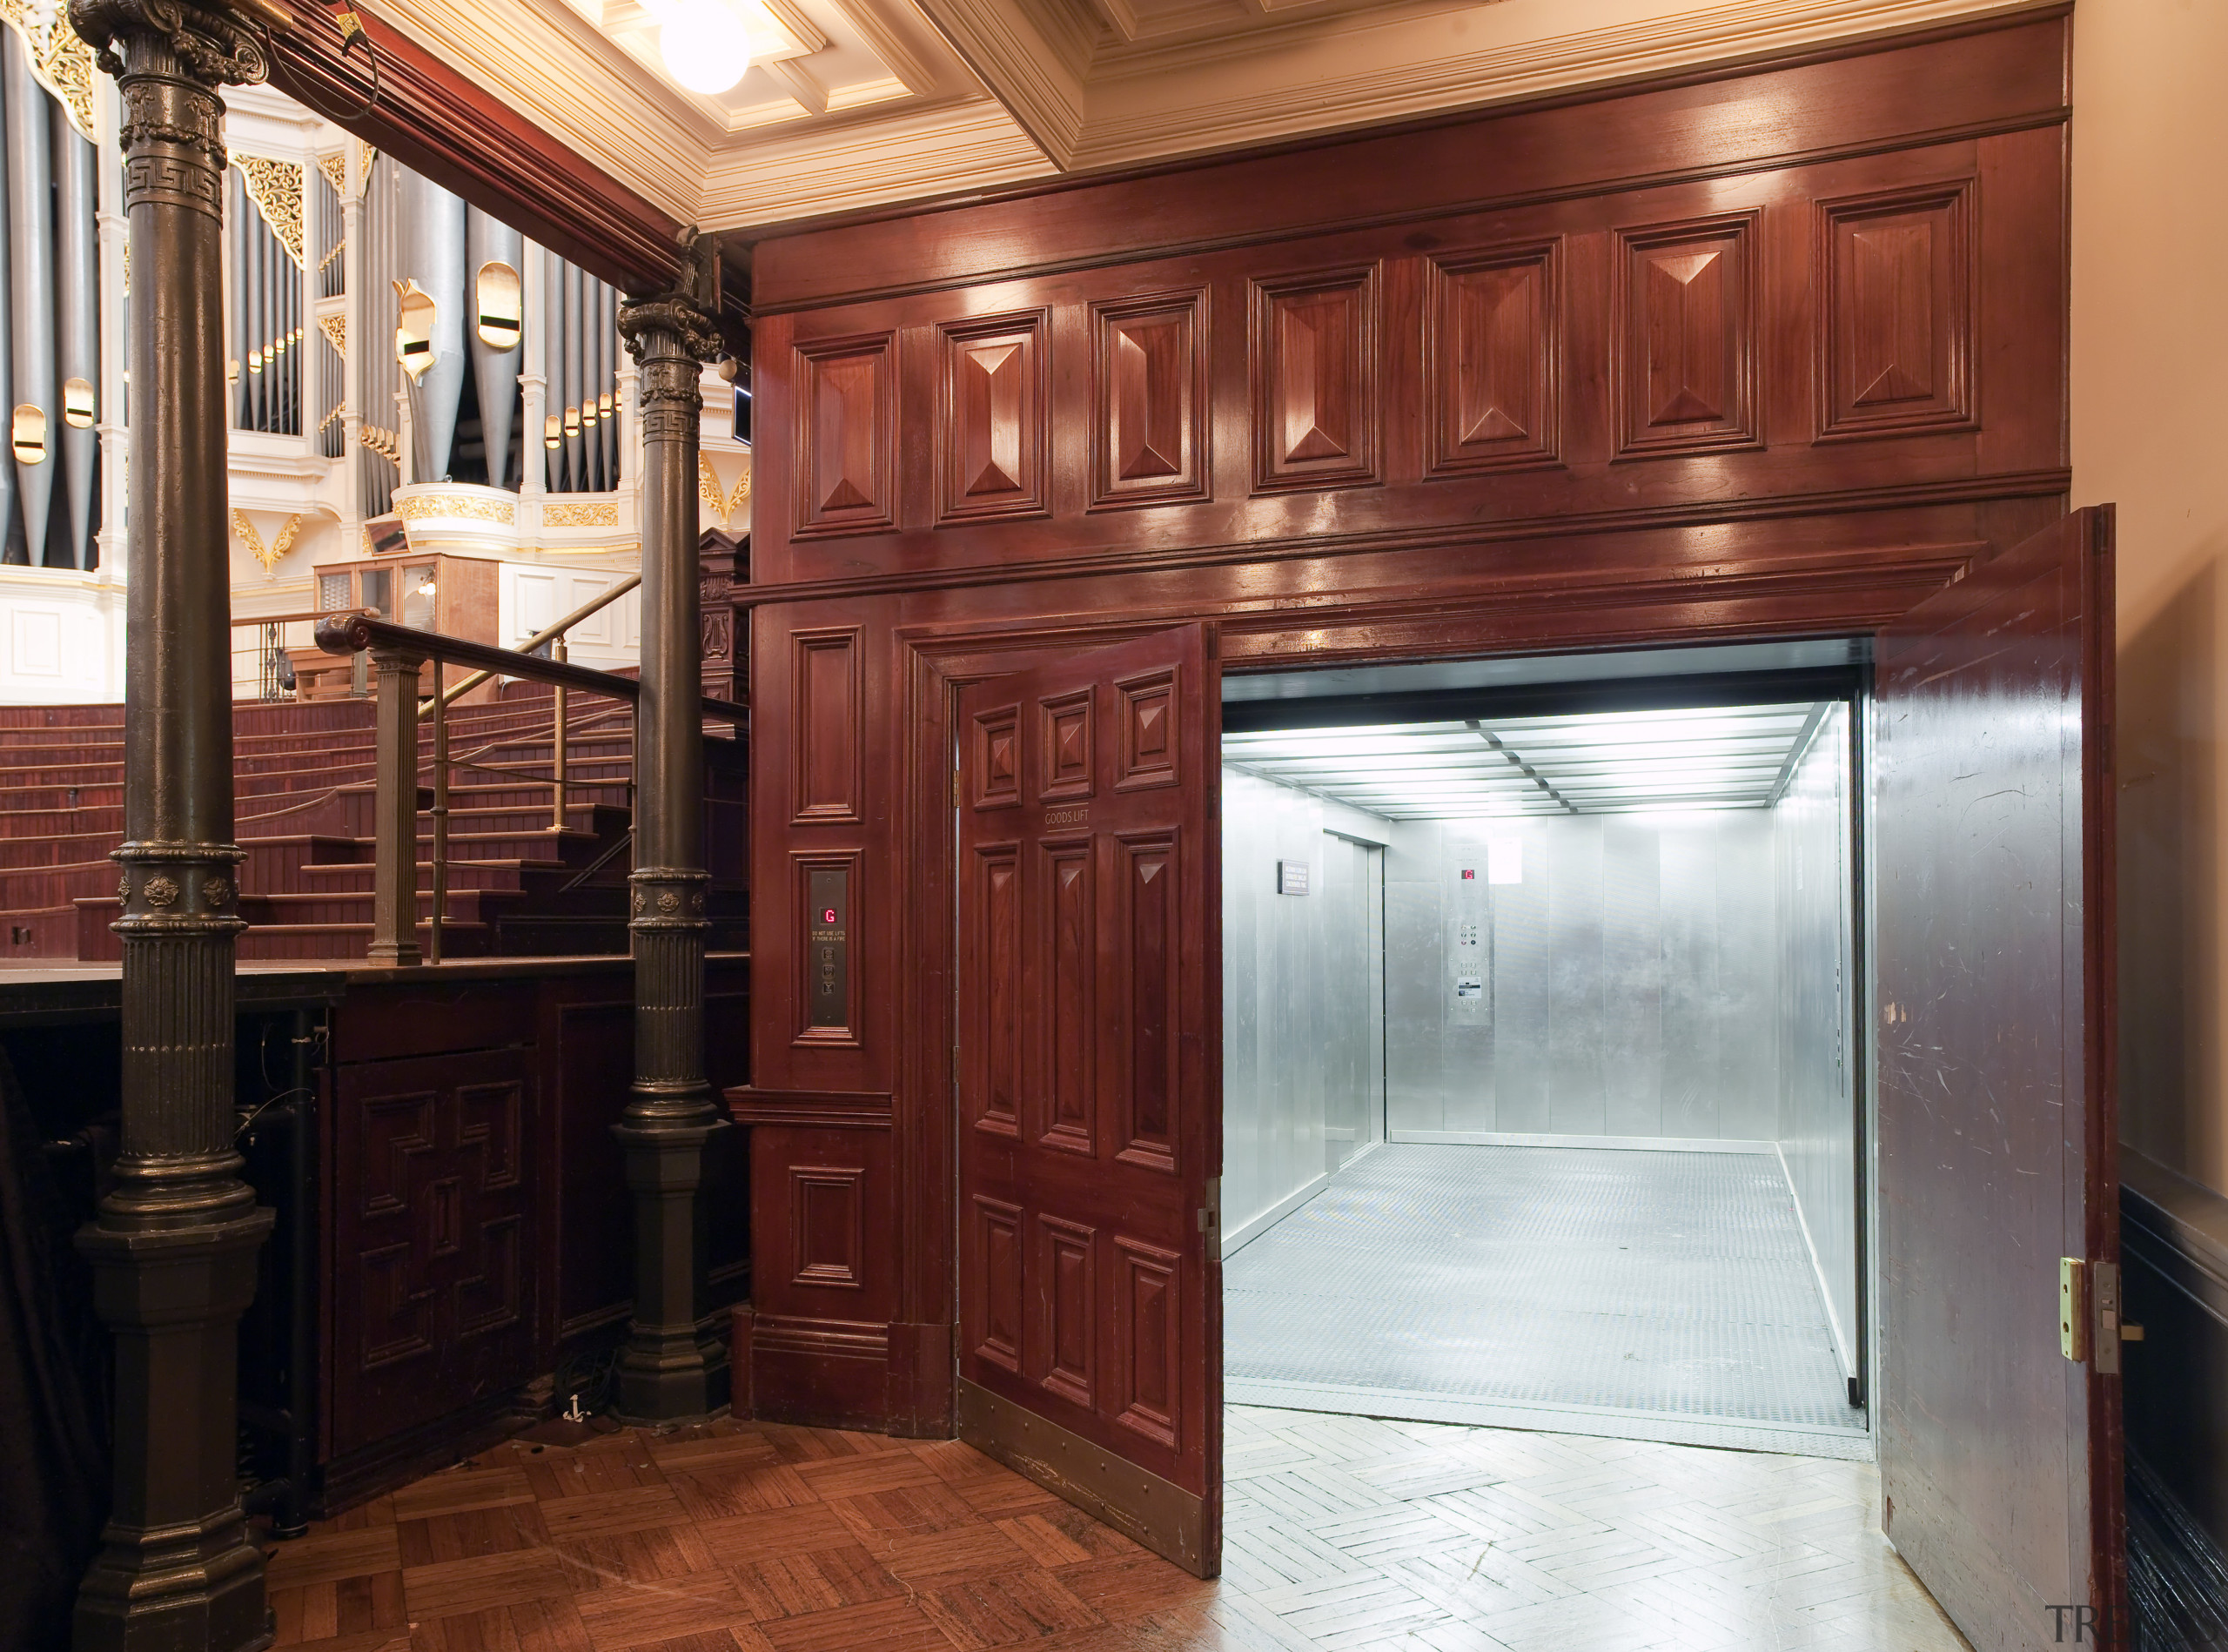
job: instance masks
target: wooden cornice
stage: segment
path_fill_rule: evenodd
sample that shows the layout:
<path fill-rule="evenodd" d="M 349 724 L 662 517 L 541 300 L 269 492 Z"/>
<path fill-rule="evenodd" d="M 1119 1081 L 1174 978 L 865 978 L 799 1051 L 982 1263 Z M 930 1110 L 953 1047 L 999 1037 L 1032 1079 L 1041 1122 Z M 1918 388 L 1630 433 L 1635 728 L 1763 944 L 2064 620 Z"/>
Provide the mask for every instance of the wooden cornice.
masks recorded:
<path fill-rule="evenodd" d="M 330 10 L 312 0 L 276 0 L 297 19 L 293 30 L 273 36 L 272 85 L 376 148 L 624 292 L 646 294 L 670 288 L 681 271 L 677 237 L 684 226 L 635 191 L 391 26 L 366 12 L 361 22 L 379 59 L 379 98 L 368 110 L 363 107 L 370 89 L 361 48 L 344 57 L 339 32 Z"/>

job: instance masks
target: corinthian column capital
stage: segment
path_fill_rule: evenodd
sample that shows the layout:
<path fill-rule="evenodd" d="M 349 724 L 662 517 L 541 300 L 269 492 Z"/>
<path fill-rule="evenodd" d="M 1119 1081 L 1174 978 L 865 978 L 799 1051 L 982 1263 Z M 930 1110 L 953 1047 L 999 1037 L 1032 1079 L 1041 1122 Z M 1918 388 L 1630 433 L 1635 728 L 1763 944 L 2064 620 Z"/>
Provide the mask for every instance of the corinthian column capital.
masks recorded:
<path fill-rule="evenodd" d="M 260 7 L 198 3 L 194 0 L 70 0 L 69 15 L 73 30 L 94 49 L 98 67 L 120 80 L 140 74 L 166 72 L 211 90 L 225 84 L 259 84 L 266 78 L 269 66 L 265 27 L 279 18 Z M 169 63 L 134 61 L 133 47 L 152 47 L 167 55 Z M 134 145 L 134 113 L 128 100 L 122 142 L 127 151 Z M 206 135 L 220 165 L 224 160 L 221 140 L 213 131 Z M 173 141 L 205 141 L 198 132 Z"/>

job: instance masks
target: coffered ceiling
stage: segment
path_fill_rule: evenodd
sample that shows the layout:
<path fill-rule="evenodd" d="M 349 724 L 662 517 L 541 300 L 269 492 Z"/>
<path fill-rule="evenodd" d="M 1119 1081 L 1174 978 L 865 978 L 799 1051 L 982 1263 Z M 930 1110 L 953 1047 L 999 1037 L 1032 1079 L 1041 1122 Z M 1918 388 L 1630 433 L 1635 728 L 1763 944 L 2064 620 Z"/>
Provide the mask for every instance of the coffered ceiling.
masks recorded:
<path fill-rule="evenodd" d="M 1396 120 L 1928 24 L 1972 13 L 2018 9 L 2005 0 L 732 0 L 756 37 L 757 60 L 736 87 L 714 97 L 682 90 L 662 65 L 656 0 L 372 0 L 368 9 L 681 220 L 715 229 L 758 225 L 988 187 L 1067 171 L 1128 165 Z"/>

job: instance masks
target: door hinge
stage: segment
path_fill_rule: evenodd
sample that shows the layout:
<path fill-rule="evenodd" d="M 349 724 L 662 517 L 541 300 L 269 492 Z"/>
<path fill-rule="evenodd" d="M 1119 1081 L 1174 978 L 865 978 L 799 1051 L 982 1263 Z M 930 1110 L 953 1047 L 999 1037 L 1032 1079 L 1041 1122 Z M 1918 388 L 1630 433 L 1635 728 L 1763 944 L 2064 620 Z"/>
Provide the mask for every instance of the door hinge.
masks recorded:
<path fill-rule="evenodd" d="M 2120 1373 L 2122 1342 L 2144 1340 L 2144 1327 L 2125 1323 L 2122 1313 L 2120 1270 L 2117 1264 L 2088 1261 L 2079 1258 L 2062 1258 L 2060 1273 L 2060 1340 L 2063 1356 L 2077 1362 L 2091 1360 L 2097 1374 Z"/>
<path fill-rule="evenodd" d="M 1220 1226 L 1220 1177 L 1206 1179 L 1204 1188 L 1204 1204 L 1197 1212 L 1198 1229 L 1201 1233 L 1211 1235 L 1218 1243 Z"/>

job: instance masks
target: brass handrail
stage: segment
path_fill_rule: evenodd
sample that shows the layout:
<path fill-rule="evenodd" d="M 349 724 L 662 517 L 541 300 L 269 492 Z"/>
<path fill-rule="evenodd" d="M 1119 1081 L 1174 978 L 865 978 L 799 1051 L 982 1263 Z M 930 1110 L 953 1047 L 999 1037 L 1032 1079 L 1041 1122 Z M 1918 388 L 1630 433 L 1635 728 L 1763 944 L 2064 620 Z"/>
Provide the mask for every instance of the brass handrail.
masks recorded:
<path fill-rule="evenodd" d="M 433 664 L 433 695 L 422 704 L 433 715 L 432 903 L 426 961 L 441 962 L 447 883 L 447 817 L 451 759 L 447 722 L 449 705 L 467 688 L 496 675 L 551 683 L 556 690 L 552 730 L 553 833 L 564 829 L 568 782 L 567 691 L 577 688 L 633 703 L 640 701 L 643 687 L 636 679 L 377 620 L 360 614 L 325 617 L 314 634 L 319 648 L 337 655 L 373 650 L 380 656 L 372 961 L 413 965 L 421 960 L 415 933 L 418 717 L 422 708 L 415 689 L 419 665 Z M 742 723 L 748 721 L 748 707 L 708 696 L 699 696 L 702 714 Z M 632 580 L 529 644 L 535 647 L 638 582 Z M 473 667 L 477 674 L 451 689 L 445 685 L 446 666 Z"/>
<path fill-rule="evenodd" d="M 523 642 L 518 652 L 528 653 L 563 636 L 568 630 L 640 586 L 641 575 L 637 574 L 629 575 L 574 611 L 556 621 Z M 483 669 L 460 682 L 447 691 L 443 704 L 451 703 L 497 673 L 491 669 Z"/>

